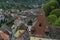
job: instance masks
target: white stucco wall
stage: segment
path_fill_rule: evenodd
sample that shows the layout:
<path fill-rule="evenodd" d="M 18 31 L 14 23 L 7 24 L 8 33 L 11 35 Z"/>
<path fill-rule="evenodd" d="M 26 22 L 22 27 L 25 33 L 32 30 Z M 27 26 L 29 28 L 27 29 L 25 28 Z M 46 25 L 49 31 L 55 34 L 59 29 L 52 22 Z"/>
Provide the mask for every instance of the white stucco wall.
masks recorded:
<path fill-rule="evenodd" d="M 50 39 L 46 38 L 34 37 L 30 37 L 30 40 L 58 40 L 56 39 Z"/>

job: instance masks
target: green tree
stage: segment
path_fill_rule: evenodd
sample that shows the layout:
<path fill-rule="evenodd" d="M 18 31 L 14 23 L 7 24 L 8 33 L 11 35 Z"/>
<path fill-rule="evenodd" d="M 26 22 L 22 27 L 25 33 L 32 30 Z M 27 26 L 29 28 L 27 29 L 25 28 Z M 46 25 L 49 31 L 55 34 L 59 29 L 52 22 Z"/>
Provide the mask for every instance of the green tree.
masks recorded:
<path fill-rule="evenodd" d="M 51 1 L 44 5 L 44 9 L 46 13 L 46 16 L 48 16 L 51 11 L 59 7 L 59 3 L 55 0 L 54 1 L 52 0 Z"/>
<path fill-rule="evenodd" d="M 59 4 L 60 6 L 60 0 L 57 0 Z"/>
<path fill-rule="evenodd" d="M 15 8 L 20 10 L 22 8 L 20 3 L 16 3 L 15 6 Z"/>
<path fill-rule="evenodd" d="M 53 22 L 54 24 L 57 19 L 57 16 L 55 15 L 49 15 L 47 18 L 48 24 L 53 25 Z"/>
<path fill-rule="evenodd" d="M 11 26 L 14 24 L 14 20 L 9 20 L 11 21 L 8 21 L 7 20 L 6 25 Z"/>
<path fill-rule="evenodd" d="M 54 24 L 54 26 L 60 26 L 60 17 L 59 17 Z"/>
<path fill-rule="evenodd" d="M 58 18 L 60 15 L 60 9 L 56 9 L 54 10 L 49 14 L 53 15 L 53 14 L 57 16 Z"/>

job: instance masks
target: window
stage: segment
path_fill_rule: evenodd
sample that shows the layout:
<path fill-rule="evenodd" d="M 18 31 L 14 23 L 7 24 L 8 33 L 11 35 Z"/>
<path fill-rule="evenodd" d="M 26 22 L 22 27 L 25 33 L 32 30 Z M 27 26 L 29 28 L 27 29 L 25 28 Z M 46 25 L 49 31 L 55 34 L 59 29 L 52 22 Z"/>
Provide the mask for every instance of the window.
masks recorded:
<path fill-rule="evenodd" d="M 32 20 L 30 20 L 27 25 L 32 25 L 33 21 L 32 23 Z"/>
<path fill-rule="evenodd" d="M 42 27 L 42 24 L 40 22 L 39 27 Z"/>
<path fill-rule="evenodd" d="M 48 36 L 49 34 L 48 30 L 47 32 L 44 33 Z"/>
<path fill-rule="evenodd" d="M 0 39 L 3 40 L 5 39 Z"/>
<path fill-rule="evenodd" d="M 36 32 L 33 30 L 31 30 L 31 34 L 34 34 Z"/>

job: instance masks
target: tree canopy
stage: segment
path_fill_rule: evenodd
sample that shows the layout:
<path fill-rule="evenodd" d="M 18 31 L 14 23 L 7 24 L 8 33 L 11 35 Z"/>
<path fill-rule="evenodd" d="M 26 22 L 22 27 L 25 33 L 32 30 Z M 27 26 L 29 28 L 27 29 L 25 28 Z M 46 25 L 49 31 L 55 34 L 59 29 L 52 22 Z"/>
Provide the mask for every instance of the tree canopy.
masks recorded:
<path fill-rule="evenodd" d="M 51 25 L 53 25 L 53 22 L 54 24 L 57 19 L 57 16 L 55 15 L 49 15 L 47 18 L 48 23 Z"/>
<path fill-rule="evenodd" d="M 60 26 L 60 17 L 55 21 L 54 26 Z"/>
<path fill-rule="evenodd" d="M 54 0 L 55 1 L 52 0 L 51 1 L 44 5 L 44 9 L 47 17 L 51 11 L 59 7 L 59 3 L 58 2 Z"/>
<path fill-rule="evenodd" d="M 60 9 L 56 9 L 54 10 L 49 14 L 53 15 L 53 14 L 57 16 L 58 18 L 60 15 Z"/>

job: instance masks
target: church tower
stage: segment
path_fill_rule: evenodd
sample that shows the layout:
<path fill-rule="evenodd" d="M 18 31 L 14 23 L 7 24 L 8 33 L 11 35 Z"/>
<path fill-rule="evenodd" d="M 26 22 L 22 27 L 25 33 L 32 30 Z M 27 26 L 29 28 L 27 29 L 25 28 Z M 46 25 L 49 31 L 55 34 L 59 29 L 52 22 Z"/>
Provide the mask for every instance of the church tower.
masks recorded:
<path fill-rule="evenodd" d="M 43 37 L 44 37 L 50 33 L 47 31 L 46 22 L 45 14 L 43 8 L 41 8 L 40 11 L 40 13 L 32 29 L 31 32 L 34 36 Z"/>

